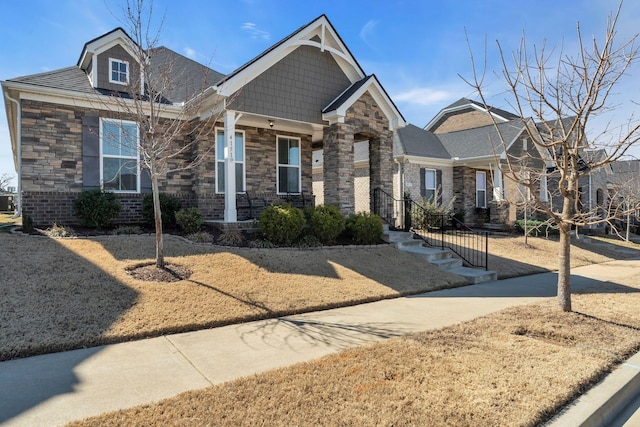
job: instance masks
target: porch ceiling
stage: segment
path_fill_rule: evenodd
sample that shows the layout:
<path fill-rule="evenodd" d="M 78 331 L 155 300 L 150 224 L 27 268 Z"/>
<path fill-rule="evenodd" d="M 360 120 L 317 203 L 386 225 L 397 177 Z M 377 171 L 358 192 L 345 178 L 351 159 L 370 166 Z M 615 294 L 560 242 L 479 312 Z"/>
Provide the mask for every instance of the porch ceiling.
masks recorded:
<path fill-rule="evenodd" d="M 246 113 L 239 111 L 242 115 L 236 124 L 247 126 L 261 128 L 270 128 L 277 131 L 284 131 L 309 135 L 311 135 L 314 144 L 319 143 L 322 145 L 323 131 L 326 126 L 313 123 L 300 122 L 274 117 L 269 117 L 250 113 Z M 270 122 L 274 123 L 272 127 L 270 127 Z"/>

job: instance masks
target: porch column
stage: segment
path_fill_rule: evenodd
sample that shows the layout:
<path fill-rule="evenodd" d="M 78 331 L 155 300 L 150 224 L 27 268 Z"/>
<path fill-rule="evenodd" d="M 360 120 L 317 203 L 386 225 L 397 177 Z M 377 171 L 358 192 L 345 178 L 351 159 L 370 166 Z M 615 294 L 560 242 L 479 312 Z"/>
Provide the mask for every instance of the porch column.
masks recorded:
<path fill-rule="evenodd" d="M 235 161 L 234 155 L 235 145 L 235 125 L 240 116 L 231 110 L 224 113 L 224 136 L 225 140 L 224 159 L 225 171 L 224 169 L 225 183 L 225 197 L 224 222 L 237 222 L 236 197 L 236 192 Z"/>
<path fill-rule="evenodd" d="M 332 124 L 324 130 L 323 140 L 324 150 L 324 163 L 323 167 L 324 179 L 324 204 L 337 206 L 344 215 L 353 215 L 355 208 L 354 181 L 354 149 L 353 132 L 348 124 L 337 122 Z"/>
<path fill-rule="evenodd" d="M 502 172 L 498 165 L 492 165 L 493 173 L 493 197 L 494 201 L 504 201 L 503 183 L 503 179 Z"/>

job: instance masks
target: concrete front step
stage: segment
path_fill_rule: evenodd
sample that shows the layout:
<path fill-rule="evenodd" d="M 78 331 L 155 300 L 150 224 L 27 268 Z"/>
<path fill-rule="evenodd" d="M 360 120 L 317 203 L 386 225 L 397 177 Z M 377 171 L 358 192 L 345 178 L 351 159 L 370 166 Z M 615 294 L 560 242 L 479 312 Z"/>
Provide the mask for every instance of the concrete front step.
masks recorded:
<path fill-rule="evenodd" d="M 383 236 L 384 240 L 394 245 L 400 250 L 416 254 L 432 264 L 444 270 L 463 277 L 474 284 L 490 281 L 497 280 L 497 272 L 464 267 L 462 260 L 458 258 L 454 258 L 450 250 L 424 246 L 422 240 L 414 238 L 414 233 L 408 232 L 390 231 L 386 229 Z"/>
<path fill-rule="evenodd" d="M 459 267 L 447 270 L 452 273 L 463 277 L 475 284 L 481 283 L 489 281 L 493 281 L 497 280 L 497 272 L 478 269 L 466 267 Z"/>
<path fill-rule="evenodd" d="M 453 257 L 450 251 L 441 249 L 422 246 L 410 246 L 408 247 L 403 247 L 401 250 L 415 254 L 421 257 L 430 262 L 437 260 L 445 259 Z"/>
<path fill-rule="evenodd" d="M 444 270 L 451 270 L 463 266 L 463 263 L 461 259 L 452 257 L 450 258 L 435 259 L 430 261 L 431 264 L 435 265 Z"/>

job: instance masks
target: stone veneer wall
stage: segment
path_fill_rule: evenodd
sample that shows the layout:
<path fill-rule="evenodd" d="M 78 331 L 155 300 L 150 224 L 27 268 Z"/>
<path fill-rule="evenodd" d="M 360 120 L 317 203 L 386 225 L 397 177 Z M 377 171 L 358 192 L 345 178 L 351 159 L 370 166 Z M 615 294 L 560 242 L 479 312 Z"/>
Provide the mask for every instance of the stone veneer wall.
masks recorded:
<path fill-rule="evenodd" d="M 393 195 L 393 168 L 392 133 L 389 129 L 389 121 L 369 93 L 365 92 L 347 111 L 344 123 L 335 123 L 326 128 L 324 134 L 324 203 L 338 206 L 345 215 L 352 215 L 355 211 L 355 202 L 354 181 L 355 177 L 354 162 L 354 137 L 358 136 L 358 140 L 369 139 L 370 179 L 370 200 L 374 200 L 371 194 L 375 188 L 380 188 L 388 193 Z"/>
<path fill-rule="evenodd" d="M 457 166 L 453 168 L 453 179 L 454 187 L 453 192 L 455 197 L 454 206 L 454 210 L 464 212 L 464 222 L 471 225 L 479 224 L 483 221 L 482 214 L 484 210 L 476 208 L 476 171 L 481 169 L 476 169 L 465 166 Z M 486 213 L 488 214 L 483 220 L 490 220 L 490 208 L 493 197 L 493 184 L 491 175 L 488 170 L 481 170 L 486 172 L 487 182 L 487 205 L 489 208 Z"/>
<path fill-rule="evenodd" d="M 22 100 L 22 213 L 31 217 L 37 226 L 48 226 L 54 223 L 69 225 L 79 224 L 73 212 L 73 202 L 83 188 L 82 173 L 82 116 L 89 115 L 110 118 L 118 117 L 113 112 L 71 107 L 35 101 Z M 270 203 L 280 199 L 276 192 L 276 135 L 292 136 L 301 138 L 301 158 L 302 192 L 312 201 L 311 136 L 266 129 L 237 127 L 245 131 L 246 151 L 246 172 L 247 188 L 252 196 Z M 160 179 L 161 191 L 174 195 L 182 200 L 184 207 L 198 206 L 206 219 L 222 219 L 224 210 L 224 195 L 215 193 L 215 151 L 211 149 L 216 133 L 211 132 L 202 136 L 197 147 L 199 154 L 206 154 L 205 160 L 193 170 L 180 171 L 168 174 L 167 179 Z M 142 223 L 141 208 L 144 194 L 117 194 L 122 204 L 122 211 L 117 221 L 121 223 Z M 242 196 L 237 197 L 239 209 L 243 206 Z M 175 142 L 181 144 L 187 143 L 186 137 Z M 192 154 L 186 153 L 184 160 Z"/>

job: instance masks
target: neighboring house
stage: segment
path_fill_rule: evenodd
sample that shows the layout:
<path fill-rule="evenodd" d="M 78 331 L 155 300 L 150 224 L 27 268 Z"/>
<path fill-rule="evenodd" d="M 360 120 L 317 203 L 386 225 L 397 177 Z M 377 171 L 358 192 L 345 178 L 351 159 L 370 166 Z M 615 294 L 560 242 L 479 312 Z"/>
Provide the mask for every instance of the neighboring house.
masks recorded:
<path fill-rule="evenodd" d="M 638 227 L 640 224 L 640 160 L 626 160 L 611 163 L 611 172 L 607 184 L 608 196 L 612 201 L 609 213 L 619 221 L 618 225 L 629 223 L 632 232 L 638 233 Z M 620 214 L 626 210 L 630 211 L 627 215 Z M 616 205 L 621 205 L 617 213 L 615 209 Z"/>
<path fill-rule="evenodd" d="M 203 96 L 214 111 L 224 111 L 209 136 L 198 141 L 197 151 L 214 147 L 207 159 L 194 169 L 174 174 L 161 181 L 161 191 L 177 195 L 185 206 L 198 206 L 206 219 L 234 222 L 244 217 L 238 212 L 247 200 L 285 200 L 293 195 L 312 198 L 312 149 L 320 147 L 324 152 L 322 201 L 336 205 L 347 215 L 356 211 L 354 180 L 358 168 L 354 163 L 354 142 L 367 141 L 366 178 L 369 190 L 380 188 L 391 193 L 393 189 L 393 132 L 407 124 L 375 76 L 367 75 L 353 56 L 326 16 L 322 15 L 285 38 L 228 75 L 219 73 L 165 48 L 147 52 L 152 65 L 159 66 L 167 61 L 173 62 L 172 71 L 185 81 L 163 101 L 172 104 L 176 111 L 193 95 Z M 139 131 L 137 123 L 126 120 L 110 95 L 123 92 L 129 81 L 145 81 L 134 78 L 137 68 L 131 49 L 133 42 L 124 30 L 119 28 L 85 43 L 77 64 L 66 68 L 2 81 L 13 152 L 18 177 L 19 209 L 38 225 L 76 223 L 71 204 L 82 189 L 102 188 L 116 192 L 123 206 L 119 222 L 139 222 L 143 194 L 150 191 L 150 178 L 139 166 L 137 149 L 113 150 L 109 144 L 112 139 L 137 141 Z M 207 76 L 202 91 L 194 92 L 196 84 Z"/>
<path fill-rule="evenodd" d="M 501 227 L 513 223 L 518 217 L 518 208 L 527 196 L 521 188 L 504 177 L 499 165 L 510 161 L 513 169 L 521 173 L 533 173 L 545 170 L 550 160 L 549 154 L 533 143 L 532 138 L 539 138 L 534 125 L 530 120 L 524 120 L 511 113 L 496 108 L 486 109 L 477 102 L 463 98 L 441 110 L 423 129 L 410 125 L 397 131 L 394 143 L 394 157 L 398 165 L 397 194 L 407 193 L 413 198 L 419 196 L 429 198 L 439 195 L 443 204 L 452 203 L 454 210 L 464 213 L 464 222 L 469 224 Z M 542 199 L 547 201 L 546 177 L 540 178 L 539 189 Z"/>

